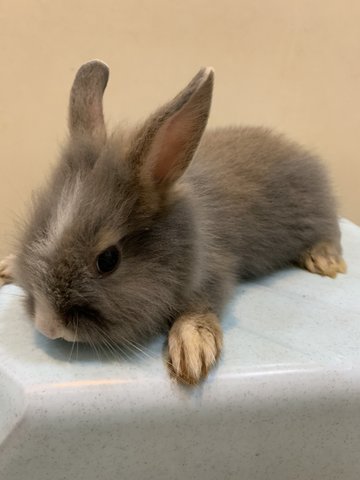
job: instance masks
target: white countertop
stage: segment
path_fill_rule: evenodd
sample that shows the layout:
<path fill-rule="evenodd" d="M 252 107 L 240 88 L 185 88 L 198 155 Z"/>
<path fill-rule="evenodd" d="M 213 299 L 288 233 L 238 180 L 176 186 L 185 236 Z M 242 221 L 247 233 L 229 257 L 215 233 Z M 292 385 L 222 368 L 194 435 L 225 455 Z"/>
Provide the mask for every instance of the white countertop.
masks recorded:
<path fill-rule="evenodd" d="M 71 345 L 61 340 L 51 341 L 36 333 L 21 304 L 21 290 L 13 286 L 4 286 L 0 291 L 0 480 L 136 480 L 140 479 L 273 480 L 359 480 L 360 471 L 360 228 L 343 219 L 342 226 L 344 254 L 349 274 L 338 276 L 336 280 L 319 276 L 294 268 L 240 286 L 224 317 L 224 353 L 218 366 L 202 386 L 192 391 L 178 386 L 169 379 L 162 357 L 164 339 L 160 338 L 144 348 L 145 354 L 138 352 L 123 359 L 98 356 L 85 346 L 74 349 L 70 360 Z"/>

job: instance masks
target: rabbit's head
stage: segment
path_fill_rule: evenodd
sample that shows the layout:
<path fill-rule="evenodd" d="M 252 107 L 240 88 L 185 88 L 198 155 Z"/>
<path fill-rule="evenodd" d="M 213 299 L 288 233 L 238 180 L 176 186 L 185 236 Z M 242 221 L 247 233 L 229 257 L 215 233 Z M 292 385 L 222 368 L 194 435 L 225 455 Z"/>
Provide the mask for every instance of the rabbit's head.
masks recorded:
<path fill-rule="evenodd" d="M 103 117 L 102 98 L 108 79 L 108 67 L 97 60 L 83 65 L 78 71 L 71 91 L 69 111 L 69 139 L 49 183 L 35 198 L 33 208 L 23 232 L 17 259 L 17 280 L 27 293 L 28 305 L 38 330 L 50 338 L 61 338 L 91 343 L 122 342 L 136 340 L 162 330 L 166 324 L 184 305 L 197 279 L 196 271 L 198 246 L 191 196 L 185 181 L 179 181 L 191 161 L 206 125 L 210 107 L 213 82 L 212 69 L 202 69 L 182 92 L 134 129 L 107 134 Z"/>

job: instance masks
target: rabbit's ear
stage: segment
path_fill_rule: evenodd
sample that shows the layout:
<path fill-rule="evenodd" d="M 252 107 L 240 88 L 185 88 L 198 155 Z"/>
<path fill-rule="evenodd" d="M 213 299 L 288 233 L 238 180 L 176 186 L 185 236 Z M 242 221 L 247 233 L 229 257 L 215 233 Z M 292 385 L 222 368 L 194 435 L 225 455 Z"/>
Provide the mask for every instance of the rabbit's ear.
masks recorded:
<path fill-rule="evenodd" d="M 143 183 L 155 185 L 169 186 L 183 174 L 189 164 L 198 145 L 207 123 L 211 102 L 214 76 L 212 68 L 202 68 L 188 85 L 170 102 L 161 108 L 150 117 L 141 130 L 132 159 Z"/>
<path fill-rule="evenodd" d="M 69 113 L 69 129 L 72 137 L 76 137 L 80 135 L 84 135 L 88 136 L 96 141 L 104 142 L 106 138 L 106 131 L 104 122 L 102 102 L 103 94 L 106 87 L 109 75 L 109 69 L 106 64 L 98 60 L 93 60 L 82 65 L 79 69 L 73 83 L 70 96 Z"/>

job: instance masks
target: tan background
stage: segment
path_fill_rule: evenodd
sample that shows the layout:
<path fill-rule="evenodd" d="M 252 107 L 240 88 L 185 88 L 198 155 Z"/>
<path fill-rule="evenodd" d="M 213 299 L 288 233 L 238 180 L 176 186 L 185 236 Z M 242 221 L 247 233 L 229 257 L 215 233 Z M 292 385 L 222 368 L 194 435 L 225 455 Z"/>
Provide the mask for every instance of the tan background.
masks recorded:
<path fill-rule="evenodd" d="M 359 180 L 360 176 L 360 2 L 348 0 L 224 0 L 220 1 L 206 0 L 0 0 L 0 176 L 0 255 L 9 251 L 15 219 L 24 212 L 31 190 L 42 181 L 56 158 L 65 129 L 68 93 L 76 69 L 83 62 L 93 58 L 104 59 L 111 67 L 110 83 L 104 100 L 108 123 L 114 123 L 120 118 L 137 119 L 174 94 L 188 81 L 201 65 L 214 65 L 216 72 L 216 84 L 211 121 L 212 125 L 235 123 L 265 124 L 281 130 L 323 155 L 332 173 L 341 202 L 341 213 L 360 224 Z"/>

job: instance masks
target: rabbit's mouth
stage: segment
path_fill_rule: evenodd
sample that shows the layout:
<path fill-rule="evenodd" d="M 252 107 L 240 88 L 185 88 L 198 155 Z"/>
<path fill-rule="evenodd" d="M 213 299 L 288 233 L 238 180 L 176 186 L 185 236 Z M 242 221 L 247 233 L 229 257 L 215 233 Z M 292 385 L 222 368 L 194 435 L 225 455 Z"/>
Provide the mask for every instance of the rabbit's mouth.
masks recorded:
<path fill-rule="evenodd" d="M 71 307 L 62 315 L 55 312 L 50 306 L 46 300 L 42 299 L 37 299 L 35 303 L 34 316 L 35 326 L 38 331 L 50 339 L 63 339 L 70 342 L 78 341 L 88 343 L 90 336 L 90 341 L 94 341 L 92 333 L 99 329 L 104 330 L 104 318 L 97 310 L 85 305 L 75 305 Z"/>
<path fill-rule="evenodd" d="M 108 325 L 111 323 L 95 308 L 87 304 L 78 304 L 72 306 L 66 310 L 62 316 L 64 326 L 61 331 L 62 337 L 63 339 L 71 342 L 75 341 L 83 343 L 95 344 L 101 342 L 104 337 L 108 337 Z"/>

